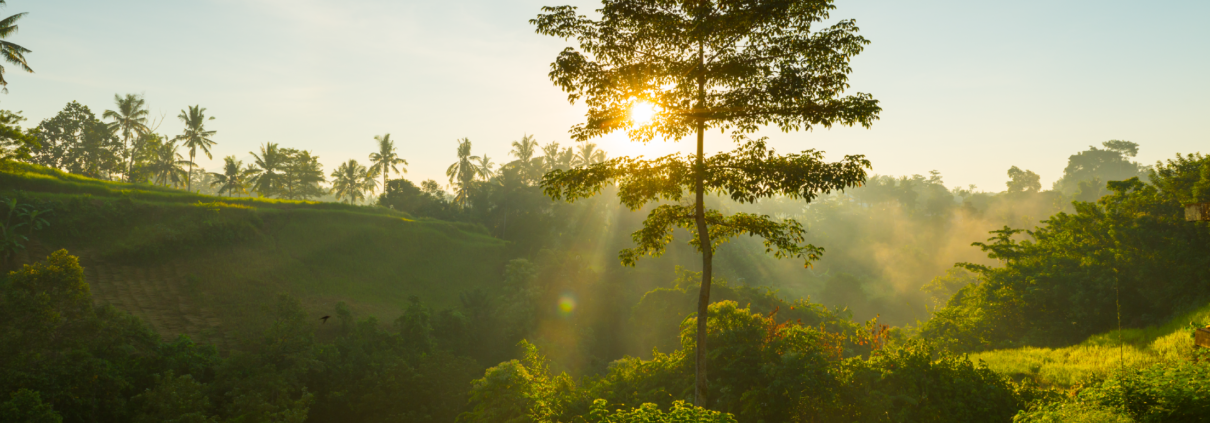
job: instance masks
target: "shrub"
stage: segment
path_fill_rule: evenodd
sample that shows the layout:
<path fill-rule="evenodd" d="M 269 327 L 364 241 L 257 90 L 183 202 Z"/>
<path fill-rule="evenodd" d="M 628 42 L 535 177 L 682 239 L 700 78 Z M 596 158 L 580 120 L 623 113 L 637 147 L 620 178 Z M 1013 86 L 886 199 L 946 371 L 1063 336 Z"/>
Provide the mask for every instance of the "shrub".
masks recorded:
<path fill-rule="evenodd" d="M 609 410 L 608 401 L 598 399 L 593 402 L 590 412 L 587 417 L 577 421 L 587 423 L 735 423 L 736 419 L 732 415 L 689 405 L 682 401 L 675 401 L 667 412 L 662 412 L 656 404 L 646 403 L 634 409 L 619 409 Z"/>

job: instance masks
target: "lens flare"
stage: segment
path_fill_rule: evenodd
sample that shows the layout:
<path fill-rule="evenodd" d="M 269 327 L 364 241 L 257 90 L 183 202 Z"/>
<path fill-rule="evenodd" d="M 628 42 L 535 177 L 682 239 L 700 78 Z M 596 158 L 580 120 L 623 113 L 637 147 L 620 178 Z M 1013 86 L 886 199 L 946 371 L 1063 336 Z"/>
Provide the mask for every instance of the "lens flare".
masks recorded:
<path fill-rule="evenodd" d="M 576 301 L 575 296 L 569 293 L 565 293 L 558 299 L 558 308 L 560 313 L 565 316 L 570 316 L 574 311 L 576 307 Z"/>
<path fill-rule="evenodd" d="M 651 122 L 657 111 L 654 105 L 644 101 L 637 101 L 631 105 L 630 112 L 630 119 L 637 124 L 644 125 Z"/>

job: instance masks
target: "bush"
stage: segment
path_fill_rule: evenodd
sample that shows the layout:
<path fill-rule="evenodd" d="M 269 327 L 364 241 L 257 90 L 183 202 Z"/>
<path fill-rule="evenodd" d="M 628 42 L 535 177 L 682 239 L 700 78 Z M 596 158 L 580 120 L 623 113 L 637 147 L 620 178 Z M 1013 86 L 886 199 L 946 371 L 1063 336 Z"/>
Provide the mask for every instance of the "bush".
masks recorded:
<path fill-rule="evenodd" d="M 0 404 L 0 423 L 59 423 L 63 420 L 53 409 L 51 405 L 42 401 L 38 392 L 23 388 L 12 393 L 10 400 Z"/>
<path fill-rule="evenodd" d="M 647 403 L 633 409 L 616 409 L 610 412 L 607 401 L 598 399 L 593 402 L 591 410 L 587 418 L 577 420 L 586 423 L 735 423 L 736 419 L 732 415 L 689 405 L 682 401 L 675 401 L 667 412 L 661 411 L 655 404 Z"/>

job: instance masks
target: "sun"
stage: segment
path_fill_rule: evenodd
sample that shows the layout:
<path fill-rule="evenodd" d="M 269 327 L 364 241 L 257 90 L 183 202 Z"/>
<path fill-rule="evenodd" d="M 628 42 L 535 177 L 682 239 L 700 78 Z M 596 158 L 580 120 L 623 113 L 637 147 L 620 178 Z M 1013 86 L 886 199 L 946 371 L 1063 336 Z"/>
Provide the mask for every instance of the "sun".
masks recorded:
<path fill-rule="evenodd" d="M 645 125 L 651 122 L 657 111 L 654 105 L 644 101 L 635 101 L 630 108 L 630 117 L 633 122 L 640 125 Z"/>

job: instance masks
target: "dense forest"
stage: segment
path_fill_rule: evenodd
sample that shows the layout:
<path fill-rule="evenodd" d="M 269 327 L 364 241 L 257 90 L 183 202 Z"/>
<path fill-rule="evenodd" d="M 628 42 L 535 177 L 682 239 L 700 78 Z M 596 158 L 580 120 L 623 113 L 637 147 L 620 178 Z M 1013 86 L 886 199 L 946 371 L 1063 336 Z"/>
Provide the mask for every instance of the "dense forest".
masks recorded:
<path fill-rule="evenodd" d="M 936 170 L 905 176 L 883 175 L 861 155 L 826 163 L 820 151 L 778 152 L 750 134 L 763 125 L 789 130 L 873 124 L 882 108 L 868 93 L 846 94 L 849 61 L 867 43 L 850 20 L 819 28 L 831 1 L 769 2 L 768 10 L 733 9 L 721 2 L 670 3 L 642 14 L 630 8 L 653 1 L 605 1 L 601 21 L 578 15 L 573 7 L 547 7 L 532 23 L 539 34 L 575 41 L 551 66 L 551 80 L 590 110 L 566 141 L 544 143 L 527 134 L 484 141 L 511 145 L 508 160 L 475 153 L 467 137 L 450 142 L 446 180 L 410 180 L 396 143 L 417 142 L 385 134 L 364 140 L 366 162 L 345 161 L 329 172 L 313 152 L 268 142 L 247 153 L 226 148 L 201 104 L 180 109 L 181 134 L 161 134 L 143 95 L 115 94 L 111 105 L 72 103 L 33 126 L 18 112 L 0 110 L 0 386 L 0 423 L 13 422 L 938 422 L 1195 422 L 1210 414 L 1210 348 L 1195 347 L 1194 332 L 1210 324 L 1210 222 L 1197 221 L 1196 208 L 1210 203 L 1210 158 L 1196 152 L 1148 165 L 1135 160 L 1142 145 L 1117 139 L 1071 153 L 1059 179 L 1046 190 L 1036 169 L 1006 168 L 1003 187 L 949 186 Z M 622 130 L 635 140 L 697 138 L 697 152 L 650 159 L 611 156 L 591 139 Z M 731 130 L 736 150 L 705 155 L 701 135 L 711 129 Z M 24 48 L 5 41 L 6 60 L 29 72 Z M 743 38 L 779 54 L 718 46 Z M 223 156 L 222 167 L 206 170 L 196 163 L 201 156 Z M 14 31 L 19 14 L 0 22 L 0 39 Z M 648 117 L 636 115 L 636 98 L 646 98 Z M 687 28 L 655 16 L 703 22 Z"/>

